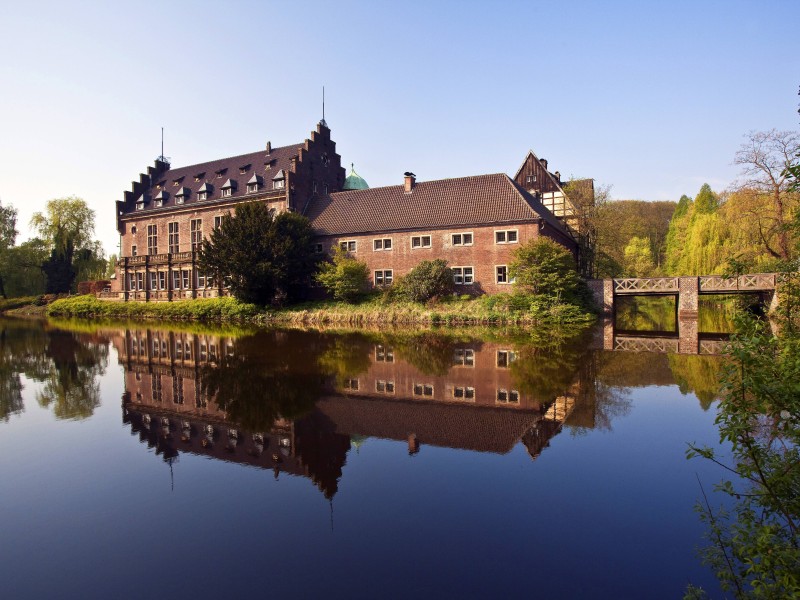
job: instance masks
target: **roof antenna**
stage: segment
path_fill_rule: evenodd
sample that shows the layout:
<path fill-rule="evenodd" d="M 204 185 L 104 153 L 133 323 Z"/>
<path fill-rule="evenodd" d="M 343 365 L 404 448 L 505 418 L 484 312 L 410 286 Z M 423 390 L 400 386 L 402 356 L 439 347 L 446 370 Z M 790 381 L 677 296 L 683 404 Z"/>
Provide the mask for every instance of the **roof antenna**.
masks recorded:
<path fill-rule="evenodd" d="M 170 160 L 169 158 L 164 156 L 164 128 L 162 125 L 161 130 L 161 153 L 157 160 L 169 164 Z"/>
<path fill-rule="evenodd" d="M 325 118 L 325 88 L 323 85 L 322 92 L 322 118 L 321 123 L 322 125 L 327 127 L 327 124 Z"/>

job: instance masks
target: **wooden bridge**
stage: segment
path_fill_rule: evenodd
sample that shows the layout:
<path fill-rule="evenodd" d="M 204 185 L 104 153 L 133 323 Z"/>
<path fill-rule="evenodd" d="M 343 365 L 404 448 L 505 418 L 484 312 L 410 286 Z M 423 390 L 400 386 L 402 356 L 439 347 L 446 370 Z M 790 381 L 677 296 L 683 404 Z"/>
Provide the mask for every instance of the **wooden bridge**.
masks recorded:
<path fill-rule="evenodd" d="M 762 301 L 772 310 L 777 306 L 777 296 L 775 292 L 778 282 L 778 275 L 774 273 L 750 274 L 735 277 L 707 276 L 638 278 L 590 280 L 589 285 L 598 306 L 602 307 L 604 315 L 614 315 L 615 299 L 620 296 L 661 296 L 668 295 L 677 297 L 676 308 L 679 319 L 698 317 L 699 295 L 757 293 L 762 297 Z"/>

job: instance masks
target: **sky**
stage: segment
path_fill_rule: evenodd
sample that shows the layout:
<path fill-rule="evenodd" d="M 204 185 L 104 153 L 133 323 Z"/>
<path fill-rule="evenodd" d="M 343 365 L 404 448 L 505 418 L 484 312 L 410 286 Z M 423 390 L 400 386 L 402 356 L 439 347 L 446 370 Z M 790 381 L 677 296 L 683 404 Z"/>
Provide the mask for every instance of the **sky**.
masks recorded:
<path fill-rule="evenodd" d="M 502 172 L 514 175 L 530 148 L 563 176 L 593 177 L 597 185 L 609 185 L 615 199 L 676 200 L 683 194 L 694 195 L 705 181 L 722 191 L 738 177 L 733 158 L 749 130 L 799 130 L 800 10 L 799 1 L 588 2 L 346 1 L 106 2 L 0 1 L 0 203 L 18 208 L 19 243 L 33 235 L 27 223 L 53 197 L 80 196 L 96 211 L 96 234 L 108 253 L 117 251 L 114 204 L 161 152 L 161 128 L 165 127 L 165 153 L 175 167 L 256 151 L 271 141 L 275 147 L 304 141 L 322 116 L 322 86 L 326 91 L 325 116 L 344 166 L 352 162 L 371 187 L 400 184 L 403 172 L 412 170 L 422 180 Z"/>

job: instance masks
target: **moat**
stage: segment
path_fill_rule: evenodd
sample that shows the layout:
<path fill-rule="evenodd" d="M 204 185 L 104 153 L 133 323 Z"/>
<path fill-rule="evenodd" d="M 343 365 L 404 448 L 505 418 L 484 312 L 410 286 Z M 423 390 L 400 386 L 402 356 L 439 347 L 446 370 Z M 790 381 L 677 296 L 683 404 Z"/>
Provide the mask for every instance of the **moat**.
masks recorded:
<path fill-rule="evenodd" d="M 630 344 L 624 330 L 608 324 L 580 332 L 486 329 L 349 331 L 220 329 L 186 326 L 0 321 L 0 506 L 0 561 L 7 598 L 140 597 L 144 591 L 193 597 L 242 594 L 348 597 L 558 597 L 562 598 L 681 597 L 688 581 L 718 595 L 714 575 L 700 564 L 694 550 L 702 541 L 703 527 L 692 508 L 700 495 L 698 477 L 709 490 L 722 476 L 712 465 L 684 458 L 688 441 L 716 447 L 715 408 L 726 320 L 708 317 L 700 322 L 699 354 L 679 354 L 671 344 Z M 659 340 L 673 324 L 644 307 L 621 316 L 624 329 L 651 329 Z"/>

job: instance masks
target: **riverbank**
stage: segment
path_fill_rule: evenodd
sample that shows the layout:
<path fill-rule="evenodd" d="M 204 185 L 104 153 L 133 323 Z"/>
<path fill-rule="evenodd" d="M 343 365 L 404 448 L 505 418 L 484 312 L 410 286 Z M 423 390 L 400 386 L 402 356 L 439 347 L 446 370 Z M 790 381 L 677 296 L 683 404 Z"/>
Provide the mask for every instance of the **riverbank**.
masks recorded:
<path fill-rule="evenodd" d="M 240 302 L 233 298 L 201 299 L 159 303 L 113 302 L 100 300 L 90 295 L 72 297 L 58 300 L 47 306 L 47 315 L 53 317 L 99 318 L 149 320 L 234 322 L 261 325 L 281 324 L 322 325 L 339 324 L 343 325 L 382 324 L 424 325 L 438 324 L 459 325 L 528 325 L 544 323 L 572 324 L 592 322 L 596 316 L 580 307 L 568 304 L 552 304 L 532 296 L 503 294 L 476 298 L 456 297 L 434 303 L 388 302 L 379 297 L 370 298 L 356 304 L 328 301 L 311 302 L 287 308 L 273 309 Z"/>

